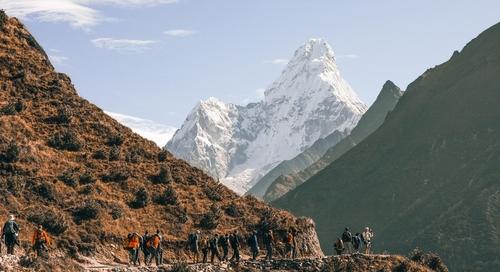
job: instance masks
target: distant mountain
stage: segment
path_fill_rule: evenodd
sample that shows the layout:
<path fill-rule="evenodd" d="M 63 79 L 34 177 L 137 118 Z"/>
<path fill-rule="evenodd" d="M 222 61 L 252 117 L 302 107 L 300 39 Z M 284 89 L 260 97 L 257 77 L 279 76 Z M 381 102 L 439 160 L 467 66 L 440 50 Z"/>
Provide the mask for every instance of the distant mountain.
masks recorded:
<path fill-rule="evenodd" d="M 280 76 L 265 92 L 265 97 L 263 101 L 242 106 L 224 103 L 214 98 L 199 103 L 190 113 L 182 126 L 165 147 L 175 155 L 206 171 L 237 192 L 243 194 L 271 169 L 284 160 L 290 159 L 302 152 L 319 139 L 327 136 L 335 131 L 348 132 L 356 125 L 366 108 L 348 84 L 341 76 L 336 64 L 333 49 L 322 39 L 312 39 L 299 48 Z"/>
<path fill-rule="evenodd" d="M 384 121 L 388 113 L 394 108 L 402 94 L 401 90 L 392 81 L 387 81 L 383 86 L 376 100 L 360 120 L 357 125 L 348 136 L 339 141 L 328 141 L 328 137 L 323 140 L 318 140 L 318 148 L 312 149 L 316 144 L 311 147 L 311 150 L 298 156 L 293 160 L 284 162 L 271 171 L 258 182 L 250 192 L 256 192 L 260 193 L 265 187 L 263 198 L 266 202 L 271 202 L 285 194 L 299 185 L 331 163 L 364 139 L 378 128 Z M 309 154 L 313 152 L 321 157 L 311 160 L 315 157 Z M 311 158 L 309 161 L 305 158 Z"/>
<path fill-rule="evenodd" d="M 292 159 L 283 161 L 270 171 L 255 184 L 250 190 L 246 192 L 246 195 L 252 195 L 258 198 L 262 199 L 268 188 L 275 180 L 275 179 L 284 174 L 295 173 L 300 171 L 306 168 L 321 158 L 328 149 L 340 142 L 343 138 L 347 136 L 347 132 L 340 132 L 336 130 L 331 134 L 324 138 L 319 139 L 310 147 Z"/>
<path fill-rule="evenodd" d="M 500 23 L 485 31 L 465 46 L 461 52 L 455 52 L 449 61 L 428 70 L 412 83 L 382 126 L 354 148 L 306 182 L 273 203 L 278 207 L 286 208 L 296 215 L 309 215 L 315 219 L 323 248 L 329 248 L 335 236 L 347 225 L 356 231 L 367 225 L 372 227 L 376 233 L 375 246 L 378 251 L 406 252 L 415 246 L 438 253 L 453 271 L 500 271 L 500 41 Z"/>
<path fill-rule="evenodd" d="M 170 140 L 177 129 L 177 128 L 170 126 L 158 123 L 154 121 L 140 118 L 112 112 L 108 111 L 104 112 L 122 124 L 132 129 L 132 131 L 151 141 L 155 142 L 159 147 L 163 147 Z"/>

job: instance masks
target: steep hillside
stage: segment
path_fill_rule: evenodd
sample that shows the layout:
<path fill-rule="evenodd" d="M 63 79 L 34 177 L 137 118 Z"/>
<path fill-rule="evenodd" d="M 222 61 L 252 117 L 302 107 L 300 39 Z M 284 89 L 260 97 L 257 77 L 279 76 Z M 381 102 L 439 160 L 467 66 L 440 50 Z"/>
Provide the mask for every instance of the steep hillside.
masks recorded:
<path fill-rule="evenodd" d="M 324 155 L 302 168 L 289 169 L 287 172 L 284 171 L 272 179 L 271 173 L 275 173 L 274 169 L 260 181 L 268 183 L 263 199 L 267 202 L 274 201 L 299 185 L 337 159 L 376 130 L 384 121 L 388 113 L 393 110 L 402 94 L 401 90 L 392 81 L 387 81 L 383 86 L 376 100 L 362 117 L 350 134 L 335 145 L 324 151 Z M 269 180 L 264 178 L 269 176 Z"/>
<path fill-rule="evenodd" d="M 324 138 L 317 140 L 314 144 L 292 159 L 283 161 L 270 171 L 255 184 L 245 195 L 251 195 L 261 199 L 263 198 L 266 191 L 276 178 L 277 178 L 281 175 L 298 172 L 306 168 L 311 165 L 322 157 L 328 149 L 334 146 L 347 136 L 345 132 L 336 131 Z"/>
<path fill-rule="evenodd" d="M 304 218 L 298 219 L 286 212 L 272 208 L 250 197 L 242 198 L 197 169 L 163 151 L 152 142 L 144 139 L 105 114 L 99 108 L 78 96 L 68 76 L 55 72 L 44 51 L 33 37 L 16 18 L 7 18 L 2 10 L 0 17 L 0 215 L 15 213 L 22 227 L 21 238 L 25 246 L 37 222 L 43 224 L 54 239 L 52 270 L 74 270 L 70 256 L 78 260 L 84 260 L 83 256 L 89 256 L 97 260 L 125 259 L 121 240 L 128 232 L 161 229 L 165 234 L 168 259 L 184 257 L 183 244 L 189 232 L 200 228 L 205 235 L 238 229 L 243 233 L 256 229 L 274 228 L 281 239 L 289 227 L 298 230 L 298 241 L 308 246 L 309 251 L 300 254 L 315 256 L 322 256 L 312 221 Z"/>
<path fill-rule="evenodd" d="M 215 98 L 200 102 L 190 113 L 182 126 L 168 143 L 165 148 L 175 155 L 204 170 L 238 193 L 243 194 L 247 191 L 264 175 L 282 161 L 291 159 L 302 152 L 316 141 L 329 135 L 335 131 L 348 132 L 356 125 L 366 108 L 347 82 L 343 79 L 338 69 L 332 48 L 323 39 L 311 39 L 298 49 L 277 80 L 265 91 L 263 101 L 242 106 L 222 102 Z"/>
<path fill-rule="evenodd" d="M 396 107 L 379 129 L 350 151 L 306 182 L 274 203 L 278 207 L 286 208 L 298 215 L 308 215 L 316 219 L 321 242 L 325 248 L 329 246 L 336 230 L 341 231 L 345 225 L 357 229 L 367 225 L 374 228 L 376 235 L 375 248 L 392 252 L 404 252 L 416 245 L 441 255 L 452 271 L 500 271 L 500 136 L 500 41 L 500 23 L 484 32 L 465 46 L 461 52 L 455 52 L 450 60 L 427 71 L 410 85 Z"/>

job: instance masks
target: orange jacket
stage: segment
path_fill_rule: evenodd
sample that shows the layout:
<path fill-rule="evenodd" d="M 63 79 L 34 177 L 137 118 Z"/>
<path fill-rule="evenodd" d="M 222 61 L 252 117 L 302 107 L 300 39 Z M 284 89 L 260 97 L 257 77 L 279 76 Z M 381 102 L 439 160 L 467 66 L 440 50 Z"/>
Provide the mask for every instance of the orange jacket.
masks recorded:
<path fill-rule="evenodd" d="M 50 244 L 50 240 L 48 235 L 44 230 L 40 231 L 39 230 L 35 230 L 35 231 L 32 238 L 32 243 L 33 247 L 36 243 L 37 242 L 45 242 L 46 244 Z"/>
<path fill-rule="evenodd" d="M 127 244 L 125 248 L 128 249 L 135 249 L 140 247 L 140 237 L 139 239 L 138 235 L 131 235 L 127 240 Z"/>

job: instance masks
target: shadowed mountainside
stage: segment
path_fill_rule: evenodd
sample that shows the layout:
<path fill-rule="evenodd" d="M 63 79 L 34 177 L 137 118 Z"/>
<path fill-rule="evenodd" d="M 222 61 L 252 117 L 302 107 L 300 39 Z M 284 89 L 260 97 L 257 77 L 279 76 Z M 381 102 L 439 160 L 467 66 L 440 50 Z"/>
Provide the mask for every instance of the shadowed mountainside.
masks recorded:
<path fill-rule="evenodd" d="M 441 255 L 452 271 L 500 271 L 500 129 L 500 23 L 482 33 L 464 47 L 461 52 L 455 52 L 450 60 L 427 71 L 411 84 L 383 125 L 366 139 L 309 180 L 274 203 L 278 207 L 285 208 L 297 215 L 307 215 L 316 220 L 322 245 L 327 249 L 334 237 L 335 230 L 341 231 L 346 225 L 358 230 L 367 225 L 373 227 L 376 234 L 375 247 L 393 252 L 405 252 L 416 246 L 435 252 Z"/>

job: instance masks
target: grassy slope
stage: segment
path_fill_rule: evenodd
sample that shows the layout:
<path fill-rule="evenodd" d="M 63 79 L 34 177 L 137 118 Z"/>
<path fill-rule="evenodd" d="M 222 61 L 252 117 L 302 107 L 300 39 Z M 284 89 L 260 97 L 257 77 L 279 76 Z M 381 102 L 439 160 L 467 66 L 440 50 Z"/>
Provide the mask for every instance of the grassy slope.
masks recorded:
<path fill-rule="evenodd" d="M 213 206 L 217 212 L 218 228 L 211 230 L 202 228 L 204 234 L 238 229 L 243 233 L 270 224 L 282 239 L 289 227 L 299 230 L 299 240 L 309 245 L 310 255 L 322 255 L 312 221 L 296 218 L 286 212 L 271 208 L 265 204 L 250 197 L 241 198 L 199 170 L 190 166 L 185 162 L 174 158 L 171 154 L 162 152 L 154 143 L 144 139 L 105 114 L 99 108 L 78 96 L 70 80 L 66 75 L 55 72 L 46 55 L 23 25 L 15 18 L 5 19 L 3 10 L 0 14 L 0 117 L 0 213 L 5 215 L 12 212 L 16 214 L 23 228 L 21 239 L 26 241 L 34 228 L 36 219 L 27 220 L 30 215 L 44 214 L 45 222 L 55 240 L 54 246 L 62 256 L 81 254 L 112 259 L 111 253 L 123 257 L 124 252 L 121 248 L 122 238 L 131 231 L 162 229 L 166 236 L 168 257 L 183 257 L 182 244 L 188 233 L 197 227 L 204 215 L 209 214 Z M 67 151 L 49 147 L 48 142 L 55 134 L 70 130 L 84 145 L 79 151 Z M 171 205 L 161 205 L 151 201 L 169 186 L 178 194 L 178 203 Z M 139 188 L 145 188 L 151 199 L 145 208 L 133 209 L 129 205 Z M 86 202 L 92 203 L 97 214 L 94 219 L 79 221 L 75 213 Z M 159 173 L 161 166 L 170 169 L 173 177 L 168 184 L 153 184 L 150 177 Z M 77 181 L 75 185 L 67 185 L 58 177 L 70 169 Z M 6 156 L 12 143 L 19 149 L 19 155 L 16 161 L 9 161 Z M 126 180 L 106 181 L 104 177 L 115 172 L 127 175 Z M 51 121 L 63 108 L 70 121 L 59 123 Z M 79 184 L 78 178 L 88 172 L 95 178 L 87 185 Z M 119 135 L 124 142 L 113 147 L 108 143 L 111 136 Z M 107 158 L 113 148 L 120 150 L 117 159 L 112 161 Z M 22 104 L 20 111 L 13 111 L 9 105 L 15 105 Z M 99 150 L 105 156 L 100 159 L 93 157 Z M 112 218 L 116 211 L 121 211 L 119 218 Z M 165 160 L 160 160 L 160 154 L 166 154 Z"/>
<path fill-rule="evenodd" d="M 372 226 L 376 232 L 376 249 L 394 252 L 405 252 L 416 246 L 435 251 L 442 256 L 453 271 L 500 271 L 500 158 L 500 24 L 496 24 L 465 46 L 461 53 L 456 52 L 448 62 L 427 71 L 410 85 L 394 110 L 381 127 L 364 141 L 305 183 L 274 203 L 278 207 L 286 208 L 296 214 L 312 216 L 317 221 L 320 240 L 325 249 L 329 247 L 334 237 L 347 225 L 357 230 L 366 225 Z"/>

